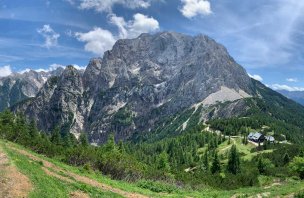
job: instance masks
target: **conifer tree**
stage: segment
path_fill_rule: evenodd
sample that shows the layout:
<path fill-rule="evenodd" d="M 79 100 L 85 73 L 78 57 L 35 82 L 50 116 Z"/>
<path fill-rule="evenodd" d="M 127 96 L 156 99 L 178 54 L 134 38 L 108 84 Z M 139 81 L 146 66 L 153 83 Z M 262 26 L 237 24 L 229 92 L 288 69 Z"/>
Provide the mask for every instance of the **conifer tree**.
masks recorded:
<path fill-rule="evenodd" d="M 90 144 L 89 143 L 88 138 L 86 133 L 81 133 L 79 137 L 79 141 L 81 145 L 81 146 L 86 147 Z"/>
<path fill-rule="evenodd" d="M 266 150 L 267 150 L 268 146 L 267 148 L 267 140 L 264 140 L 263 145 L 263 149 Z"/>
<path fill-rule="evenodd" d="M 209 169 L 209 164 L 208 155 L 208 151 L 206 150 L 203 156 L 203 162 L 202 160 L 203 165 L 203 169 L 206 171 L 210 170 Z"/>
<path fill-rule="evenodd" d="M 285 153 L 283 157 L 283 164 L 285 165 L 289 163 L 290 162 L 290 158 L 288 154 L 289 153 Z"/>
<path fill-rule="evenodd" d="M 122 140 L 120 140 L 118 144 L 118 149 L 121 153 L 125 153 L 125 148 L 124 144 Z"/>
<path fill-rule="evenodd" d="M 227 171 L 233 174 L 238 174 L 236 173 L 240 172 L 240 161 L 239 154 L 237 150 L 235 145 L 232 145 L 228 158 Z"/>
<path fill-rule="evenodd" d="M 259 171 L 260 175 L 261 174 L 265 173 L 265 169 L 262 159 L 261 155 L 258 159 L 257 167 Z"/>
<path fill-rule="evenodd" d="M 109 135 L 108 138 L 107 142 L 104 147 L 105 147 L 105 150 L 108 151 L 112 151 L 116 150 L 115 137 L 113 133 Z"/>
<path fill-rule="evenodd" d="M 60 129 L 57 125 L 57 128 L 56 126 L 52 132 L 51 138 L 51 142 L 56 145 L 62 145 L 63 143 L 62 138 L 60 133 Z"/>
<path fill-rule="evenodd" d="M 211 171 L 212 174 L 219 173 L 221 171 L 220 162 L 218 158 L 218 155 L 216 151 L 212 162 Z"/>
<path fill-rule="evenodd" d="M 29 128 L 28 126 L 29 130 L 29 134 L 33 140 L 34 139 L 37 138 L 39 134 L 39 130 L 38 132 L 36 124 L 34 120 L 31 120 L 30 124 L 29 122 Z"/>
<path fill-rule="evenodd" d="M 299 157 L 304 157 L 304 149 L 301 149 L 299 153 Z"/>
<path fill-rule="evenodd" d="M 157 166 L 157 168 L 166 172 L 170 172 L 171 169 L 170 166 L 167 153 L 163 152 L 159 155 Z"/>

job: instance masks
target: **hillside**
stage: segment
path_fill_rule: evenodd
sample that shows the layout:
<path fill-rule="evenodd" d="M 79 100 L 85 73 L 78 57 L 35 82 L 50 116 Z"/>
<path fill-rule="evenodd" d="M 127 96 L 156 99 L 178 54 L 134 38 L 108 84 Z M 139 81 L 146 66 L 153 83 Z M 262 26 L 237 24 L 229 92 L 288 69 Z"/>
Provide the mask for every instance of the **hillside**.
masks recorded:
<path fill-rule="evenodd" d="M 97 172 L 93 172 L 82 167 L 77 168 L 66 165 L 56 160 L 47 158 L 36 154 L 18 145 L 0 140 L 0 157 L 1 155 L 0 167 L 1 181 L 0 186 L 1 188 L 0 197 L 42 197 L 51 198 L 55 196 L 59 198 L 64 197 L 82 198 L 93 197 L 131 197 L 133 198 L 150 197 L 208 197 L 212 196 L 227 197 L 239 196 L 243 195 L 256 197 L 258 196 L 273 197 L 277 195 L 281 195 L 289 196 L 304 190 L 303 183 L 293 179 L 281 180 L 274 178 L 260 177 L 261 187 L 246 188 L 242 189 L 227 191 L 216 190 L 208 187 L 195 191 L 191 191 L 180 188 L 173 189 L 170 193 L 158 193 L 142 188 L 140 183 L 136 184 L 131 184 L 124 182 L 111 180 Z"/>

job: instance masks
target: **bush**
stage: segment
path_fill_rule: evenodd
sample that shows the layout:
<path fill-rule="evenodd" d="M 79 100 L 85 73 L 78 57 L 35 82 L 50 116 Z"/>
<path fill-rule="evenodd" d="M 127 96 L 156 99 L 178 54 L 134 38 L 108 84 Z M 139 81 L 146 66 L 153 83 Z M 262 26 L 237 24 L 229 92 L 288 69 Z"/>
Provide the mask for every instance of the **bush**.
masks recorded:
<path fill-rule="evenodd" d="M 304 198 L 304 191 L 302 191 L 294 195 L 294 198 Z"/>
<path fill-rule="evenodd" d="M 169 193 L 176 192 L 178 190 L 176 186 L 171 184 L 166 183 L 157 181 L 146 180 L 142 180 L 138 182 L 137 185 L 142 188 L 151 190 L 152 191 L 158 193 L 162 192 L 165 193 Z"/>

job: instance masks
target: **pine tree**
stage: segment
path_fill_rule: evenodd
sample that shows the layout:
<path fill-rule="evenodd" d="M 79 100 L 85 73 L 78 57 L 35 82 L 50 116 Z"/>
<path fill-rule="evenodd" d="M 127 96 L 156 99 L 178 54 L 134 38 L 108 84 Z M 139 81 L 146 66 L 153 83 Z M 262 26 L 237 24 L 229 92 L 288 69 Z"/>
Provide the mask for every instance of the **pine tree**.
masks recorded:
<path fill-rule="evenodd" d="M 301 149 L 299 153 L 299 157 L 304 157 L 304 149 Z"/>
<path fill-rule="evenodd" d="M 258 160 L 257 168 L 258 168 L 260 174 L 263 174 L 265 171 L 264 165 L 262 159 L 262 157 L 259 157 Z"/>
<path fill-rule="evenodd" d="M 164 171 L 165 172 L 170 172 L 171 169 L 170 166 L 167 153 L 163 152 L 159 155 L 157 166 L 157 168 Z"/>
<path fill-rule="evenodd" d="M 36 122 L 33 120 L 32 119 L 30 123 L 29 124 L 29 128 L 28 126 L 29 130 L 29 134 L 33 140 L 34 139 L 37 138 L 39 134 L 39 131 L 37 129 Z"/>
<path fill-rule="evenodd" d="M 72 143 L 71 139 L 69 134 L 71 133 L 68 133 L 64 135 L 63 139 L 63 143 L 64 147 L 68 148 L 73 146 Z"/>
<path fill-rule="evenodd" d="M 121 153 L 125 153 L 125 148 L 124 144 L 122 140 L 120 140 L 118 144 L 118 149 Z"/>
<path fill-rule="evenodd" d="M 211 172 L 212 174 L 219 173 L 221 171 L 220 162 L 218 158 L 218 155 L 216 151 L 215 153 L 212 164 L 211 168 Z"/>
<path fill-rule="evenodd" d="M 227 171 L 233 174 L 238 174 L 236 173 L 240 172 L 240 161 L 239 154 L 237 150 L 235 145 L 232 145 L 228 158 Z"/>
<path fill-rule="evenodd" d="M 288 154 L 289 153 L 285 153 L 283 157 L 283 164 L 285 165 L 289 163 L 290 162 L 290 158 Z"/>
<path fill-rule="evenodd" d="M 263 145 L 263 149 L 266 150 L 267 150 L 268 146 L 267 148 L 267 140 L 264 140 Z"/>
<path fill-rule="evenodd" d="M 89 143 L 88 138 L 86 133 L 81 133 L 79 137 L 79 141 L 81 146 L 86 147 L 90 144 Z"/>
<path fill-rule="evenodd" d="M 115 137 L 113 133 L 109 135 L 107 142 L 104 147 L 106 151 L 112 151 L 116 150 Z"/>
<path fill-rule="evenodd" d="M 63 145 L 62 136 L 61 138 L 60 129 L 57 125 L 57 128 L 56 126 L 52 132 L 51 138 L 51 142 L 56 145 Z"/>
<path fill-rule="evenodd" d="M 202 160 L 203 165 L 203 169 L 206 171 L 210 170 L 209 169 L 209 164 L 208 155 L 208 151 L 206 150 L 203 156 L 203 162 Z"/>

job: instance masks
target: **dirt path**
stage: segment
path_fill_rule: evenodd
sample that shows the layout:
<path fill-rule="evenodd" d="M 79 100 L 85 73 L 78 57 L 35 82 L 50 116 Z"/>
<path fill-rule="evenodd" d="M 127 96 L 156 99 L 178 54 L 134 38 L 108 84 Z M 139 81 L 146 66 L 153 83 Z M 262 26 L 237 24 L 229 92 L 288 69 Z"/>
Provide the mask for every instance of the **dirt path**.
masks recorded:
<path fill-rule="evenodd" d="M 14 150 L 21 154 L 26 156 L 31 159 L 35 161 L 42 162 L 43 166 L 42 168 L 46 173 L 47 174 L 67 182 L 74 182 L 73 180 L 81 182 L 91 186 L 99 188 L 106 191 L 110 191 L 112 192 L 120 195 L 127 198 L 146 198 L 148 197 L 140 194 L 127 192 L 120 189 L 109 186 L 110 185 L 103 184 L 99 182 L 88 177 L 79 175 L 69 171 L 63 169 L 57 166 L 56 165 L 36 156 L 35 156 L 28 152 L 23 150 L 21 150 L 15 147 L 10 147 Z M 67 176 L 62 176 L 65 175 Z"/>
<path fill-rule="evenodd" d="M 0 197 L 7 198 L 23 198 L 27 197 L 28 193 L 32 190 L 32 186 L 29 179 L 24 175 L 18 171 L 16 167 L 11 164 L 6 154 L 0 149 Z"/>
<path fill-rule="evenodd" d="M 232 145 L 236 144 L 236 142 L 234 138 L 229 139 L 233 142 L 231 143 L 225 147 L 220 150 L 222 152 L 223 152 L 231 148 L 232 146 Z"/>

